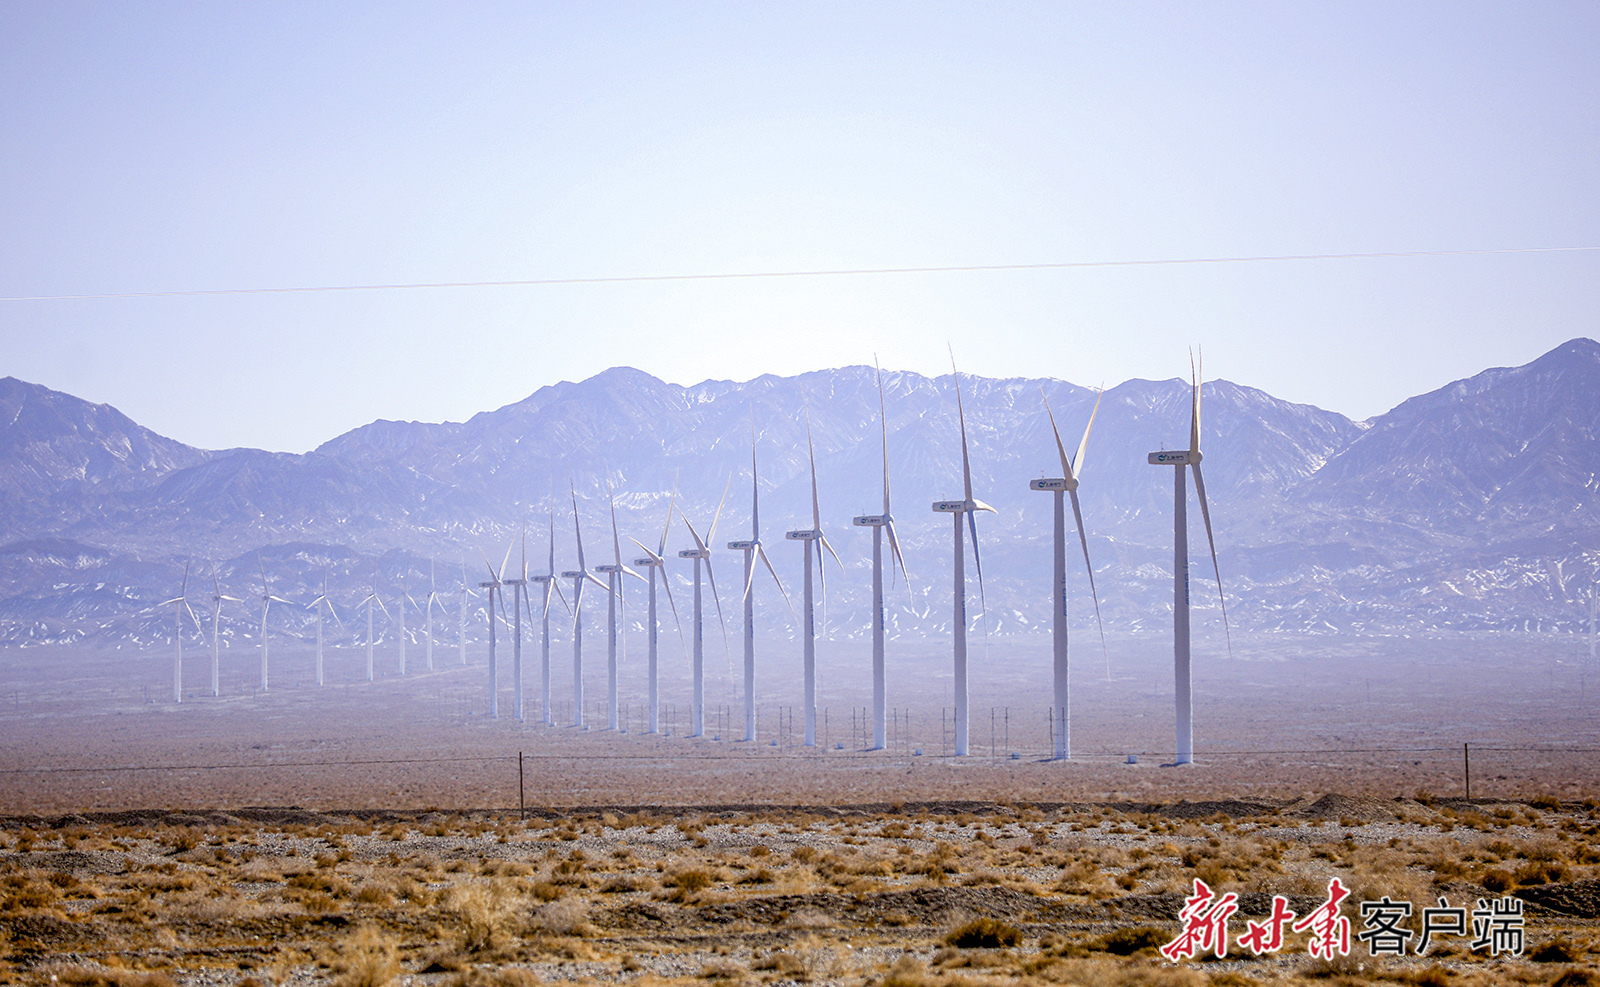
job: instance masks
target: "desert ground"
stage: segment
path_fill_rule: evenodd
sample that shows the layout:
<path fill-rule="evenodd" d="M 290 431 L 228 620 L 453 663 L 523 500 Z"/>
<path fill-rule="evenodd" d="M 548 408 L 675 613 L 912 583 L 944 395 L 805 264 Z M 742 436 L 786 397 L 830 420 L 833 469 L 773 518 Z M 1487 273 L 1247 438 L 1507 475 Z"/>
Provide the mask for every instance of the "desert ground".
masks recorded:
<path fill-rule="evenodd" d="M 860 642 L 841 644 L 824 667 L 816 747 L 802 747 L 795 686 L 762 689 L 756 743 L 743 743 L 733 665 L 718 647 L 708 665 L 706 737 L 687 737 L 687 673 L 680 655 L 663 661 L 664 736 L 644 732 L 642 660 L 623 664 L 621 730 L 606 730 L 604 643 L 589 657 L 587 729 L 540 725 L 538 649 L 523 651 L 527 723 L 515 720 L 508 649 L 501 651 L 500 718 L 489 717 L 485 656 L 438 648 L 431 672 L 417 643 L 402 677 L 393 646 L 378 653 L 378 681 L 366 683 L 364 649 L 329 649 L 326 686 L 313 685 L 309 648 L 274 648 L 271 690 L 260 691 L 254 650 L 223 653 L 222 697 L 209 696 L 209 653 L 192 648 L 185 658 L 185 702 L 171 702 L 171 650 L 27 648 L 0 653 L 0 982 L 142 985 L 241 984 L 828 983 L 907 987 L 986 987 L 1011 984 L 1600 983 L 1600 742 L 1586 646 L 1569 636 L 1375 638 L 1256 635 L 1196 655 L 1196 764 L 1173 768 L 1171 655 L 1161 638 L 1121 638 L 1074 661 L 1072 760 L 1050 760 L 1048 641 L 998 638 L 975 650 L 970 756 L 951 757 L 949 655 L 936 643 L 895 648 L 890 683 L 917 683 L 916 693 L 895 694 L 889 750 L 869 751 L 860 697 L 871 694 Z M 1196 880 L 1238 897 L 1230 937 L 1265 919 L 1277 894 L 1301 917 L 1317 908 L 1335 877 L 1351 892 L 1340 910 L 1361 931 L 1361 901 L 1413 902 L 1405 927 L 1420 936 L 1421 908 L 1518 901 L 1526 918 L 1522 955 L 1471 948 L 1467 936 L 1439 936 L 1426 954 L 1309 956 L 1309 931 L 1289 932 L 1281 948 L 1258 956 L 1233 942 L 1223 957 L 1163 957 Z M 570 651 L 554 654 L 554 719 L 571 724 Z M 763 683 L 797 680 L 792 644 L 771 642 Z"/>

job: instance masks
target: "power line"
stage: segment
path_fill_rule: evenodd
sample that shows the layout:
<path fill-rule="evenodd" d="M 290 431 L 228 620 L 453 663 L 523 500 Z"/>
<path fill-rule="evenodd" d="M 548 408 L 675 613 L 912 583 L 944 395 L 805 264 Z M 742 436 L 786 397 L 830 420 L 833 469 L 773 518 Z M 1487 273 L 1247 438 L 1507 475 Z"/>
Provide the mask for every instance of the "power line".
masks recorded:
<path fill-rule="evenodd" d="M 1251 263 L 1496 255 L 1504 254 L 1600 252 L 1600 246 L 1577 246 L 1398 251 L 1353 253 L 1142 259 L 978 265 L 705 273 L 443 282 L 295 286 L 86 293 L 24 296 L 0 296 L 0 302 L 8 302 L 283 294 L 574 285 L 834 277 L 880 275 L 971 273 Z"/>

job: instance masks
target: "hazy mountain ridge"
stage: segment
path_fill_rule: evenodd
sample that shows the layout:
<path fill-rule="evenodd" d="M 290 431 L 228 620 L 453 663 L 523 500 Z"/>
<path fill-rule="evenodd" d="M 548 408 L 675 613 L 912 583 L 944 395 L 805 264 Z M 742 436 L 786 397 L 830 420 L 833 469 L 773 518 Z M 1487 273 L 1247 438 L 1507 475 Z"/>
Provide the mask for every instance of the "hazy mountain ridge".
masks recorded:
<path fill-rule="evenodd" d="M 0 642 L 170 635 L 170 617 L 146 609 L 174 592 L 185 559 L 215 560 L 230 595 L 257 596 L 263 567 L 285 594 L 311 590 L 327 565 L 336 602 L 348 605 L 380 581 L 459 583 L 462 559 L 499 558 L 516 529 L 529 527 L 531 559 L 544 559 L 549 494 L 554 493 L 558 569 L 572 565 L 570 483 L 576 488 L 590 565 L 611 557 L 605 477 L 615 486 L 624 559 L 637 554 L 629 536 L 654 545 L 674 481 L 682 507 L 704 534 L 725 490 L 730 490 L 715 543 L 725 595 L 736 594 L 742 561 L 720 544 L 747 535 L 752 416 L 761 477 L 763 541 L 794 593 L 800 557 L 782 531 L 811 525 L 805 425 L 812 425 L 825 530 L 849 568 L 843 579 L 829 562 L 829 607 L 836 634 L 865 629 L 869 535 L 848 517 L 881 509 L 881 440 L 875 371 L 862 367 L 676 386 L 629 367 L 539 388 L 527 398 L 460 423 L 375 422 L 335 437 L 307 455 L 193 449 L 145 430 L 112 409 L 8 378 L 0 384 L 0 533 Z M 1595 496 L 1600 465 L 1600 344 L 1579 338 L 1520 368 L 1498 368 L 1411 399 L 1366 424 L 1219 379 L 1205 385 L 1202 445 L 1231 617 L 1243 627 L 1369 629 L 1530 626 L 1574 621 L 1600 539 Z M 1129 380 L 1104 392 L 1083 469 L 1083 501 L 1104 612 L 1113 630 L 1165 627 L 1170 609 L 1171 473 L 1145 464 L 1146 451 L 1188 446 L 1189 393 L 1185 382 Z M 1061 472 L 1041 392 L 1047 393 L 1070 455 L 1094 406 L 1094 390 L 1057 380 L 962 378 L 976 495 L 999 510 L 979 518 L 991 629 L 1000 634 L 1042 625 L 1050 498 L 1026 490 L 1027 478 Z M 891 614 L 906 632 L 948 633 L 950 527 L 927 504 L 961 494 L 961 453 L 952 378 L 884 372 L 894 509 L 914 581 Z M 1191 510 L 1196 605 L 1202 618 L 1219 616 L 1198 510 Z M 1072 588 L 1074 620 L 1093 618 L 1080 564 Z M 790 624 L 784 604 L 760 589 L 760 619 Z M 274 611 L 289 632 L 304 632 L 307 615 Z M 688 540 L 678 522 L 669 552 Z"/>

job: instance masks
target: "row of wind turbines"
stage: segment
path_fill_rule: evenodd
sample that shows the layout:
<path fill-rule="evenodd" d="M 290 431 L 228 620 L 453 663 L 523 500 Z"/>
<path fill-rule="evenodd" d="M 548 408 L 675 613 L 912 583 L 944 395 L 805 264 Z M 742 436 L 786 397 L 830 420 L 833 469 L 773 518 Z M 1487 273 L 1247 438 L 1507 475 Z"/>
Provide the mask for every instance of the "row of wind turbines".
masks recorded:
<path fill-rule="evenodd" d="M 541 640 L 540 683 L 542 722 L 553 726 L 550 620 L 553 594 L 572 615 L 573 727 L 585 728 L 582 598 L 586 583 L 608 594 L 606 727 L 619 728 L 619 609 L 625 605 L 624 580 L 630 576 L 647 583 L 647 650 L 648 731 L 660 732 L 658 579 L 682 635 L 682 626 L 666 571 L 668 538 L 675 518 L 682 521 L 694 543 L 676 556 L 693 562 L 690 737 L 705 734 L 704 589 L 708 588 L 726 635 L 710 550 L 728 493 L 727 489 L 703 537 L 672 493 L 659 539 L 653 547 L 631 538 L 644 554 L 625 563 L 612 490 L 607 482 L 613 541 L 610 563 L 586 565 L 575 489 L 570 490 L 578 568 L 556 572 L 554 542 L 555 508 L 549 508 L 549 552 L 544 573 L 528 572 L 526 536 L 523 532 L 520 571 L 511 570 L 512 542 L 498 568 L 484 556 L 488 643 L 489 715 L 498 719 L 501 690 L 496 626 L 511 631 L 514 719 L 525 722 L 522 640 L 523 616 L 532 625 L 537 594 Z M 1029 489 L 1053 494 L 1052 711 L 1055 758 L 1070 758 L 1070 662 L 1068 645 L 1066 504 L 1069 499 L 1092 594 L 1104 655 L 1105 637 L 1078 490 L 1099 400 L 1070 459 L 1047 398 L 1041 394 L 1056 443 L 1062 476 L 1029 480 Z M 1174 468 L 1174 657 L 1177 765 L 1193 761 L 1192 668 L 1190 648 L 1187 471 L 1192 471 L 1220 596 L 1221 578 L 1202 470 L 1200 375 L 1193 366 L 1189 449 L 1150 452 L 1148 464 Z M 958 374 L 955 387 L 962 452 L 962 497 L 932 502 L 932 511 L 951 515 L 953 526 L 952 617 L 956 756 L 967 755 L 969 734 L 966 552 L 969 541 L 981 602 L 984 584 L 975 515 L 995 509 L 974 496 L 969 446 Z M 872 528 L 872 696 L 873 748 L 884 749 L 888 740 L 884 586 L 886 564 L 891 578 L 908 579 L 889 498 L 887 414 L 881 371 L 878 376 L 883 466 L 882 513 L 854 516 L 853 525 Z M 807 447 L 811 473 L 812 527 L 787 531 L 784 539 L 801 543 L 803 558 L 801 609 L 804 745 L 817 744 L 816 593 L 825 590 L 825 552 L 844 568 L 823 530 L 808 410 Z M 792 614 L 795 608 L 761 540 L 755 424 L 752 419 L 750 538 L 727 542 L 728 549 L 743 553 L 743 677 L 744 741 L 755 741 L 756 673 L 754 594 L 758 563 L 764 565 Z M 188 568 L 180 595 L 159 605 L 175 607 L 179 631 L 174 666 L 174 698 L 182 702 L 182 625 L 184 614 L 205 634 L 187 599 Z M 440 597 L 432 586 L 425 606 L 402 593 L 401 672 L 405 673 L 404 601 L 426 613 L 427 667 L 434 668 L 432 618 Z M 323 592 L 308 607 L 317 610 L 316 682 L 323 685 L 323 618 L 326 613 L 341 624 L 323 583 Z M 268 689 L 267 614 L 272 602 L 290 603 L 272 593 L 263 567 L 261 689 Z M 243 602 L 214 586 L 211 689 L 219 694 L 218 615 L 222 601 Z M 378 594 L 374 592 L 361 602 L 367 609 L 366 674 L 373 680 L 374 607 L 389 612 Z M 467 584 L 463 579 L 460 644 L 461 662 L 466 663 Z M 1225 599 L 1221 609 L 1232 652 Z M 573 581 L 570 602 L 560 582 Z"/>

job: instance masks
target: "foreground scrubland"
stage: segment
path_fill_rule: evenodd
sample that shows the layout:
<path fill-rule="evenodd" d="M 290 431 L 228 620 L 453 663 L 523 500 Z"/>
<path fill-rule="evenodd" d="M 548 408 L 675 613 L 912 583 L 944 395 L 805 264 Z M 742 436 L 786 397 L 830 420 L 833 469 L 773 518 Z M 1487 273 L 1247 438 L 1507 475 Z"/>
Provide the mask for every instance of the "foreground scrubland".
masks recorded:
<path fill-rule="evenodd" d="M 1290 800 L 1100 804 L 942 803 L 843 807 L 548 811 L 522 821 L 514 813 L 231 811 L 106 813 L 5 819 L 0 836 L 0 982 L 25 984 L 202 985 L 337 984 L 516 985 L 565 982 L 655 985 L 857 984 L 878 987 L 1005 987 L 1011 985 L 1365 984 L 1600 984 L 1600 813 L 1595 802 L 1450 800 L 1422 796 L 1398 799 L 1327 795 Z M 1465 937 L 1440 936 L 1426 956 L 1372 957 L 1363 942 L 1331 961 L 1307 955 L 1307 933 L 1290 932 L 1281 950 L 1258 958 L 1231 944 L 1226 957 L 1169 962 L 1156 951 L 1179 931 L 1177 916 L 1196 878 L 1241 897 L 1228 931 L 1236 937 L 1281 894 L 1302 915 L 1314 908 L 1335 876 L 1353 891 L 1343 910 L 1360 929 L 1359 900 L 1465 905 L 1510 894 L 1525 903 L 1525 943 L 1521 957 L 1471 950 Z"/>

